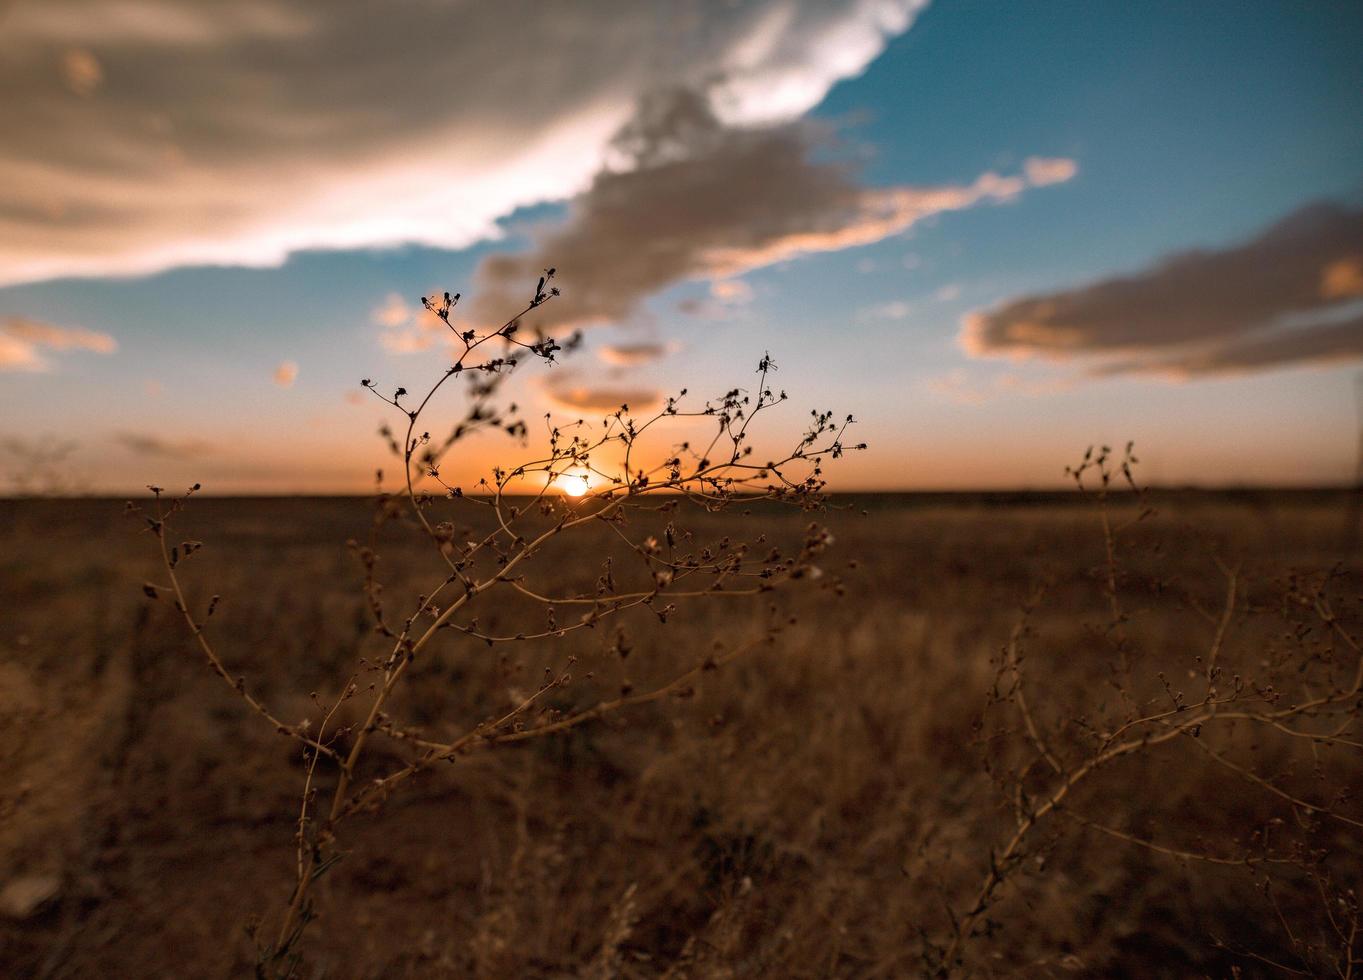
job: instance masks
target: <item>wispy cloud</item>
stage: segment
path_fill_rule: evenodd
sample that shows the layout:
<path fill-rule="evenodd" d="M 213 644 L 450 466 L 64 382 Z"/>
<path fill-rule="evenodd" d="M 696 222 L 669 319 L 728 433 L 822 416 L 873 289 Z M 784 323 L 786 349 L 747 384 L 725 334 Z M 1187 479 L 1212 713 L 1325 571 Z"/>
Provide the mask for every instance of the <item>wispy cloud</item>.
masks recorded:
<path fill-rule="evenodd" d="M 144 0 L 46 0 L 9 6 L 0 37 L 0 183 L 8 198 L 0 220 L 0 283 L 67 275 L 141 273 L 187 263 L 276 264 L 297 249 L 371 247 L 409 242 L 456 248 L 498 234 L 496 221 L 522 205 L 568 198 L 587 186 L 606 158 L 608 142 L 645 91 L 668 85 L 704 88 L 729 122 L 791 120 L 817 104 L 836 81 L 856 75 L 882 51 L 888 38 L 907 30 L 926 0 L 755 0 L 736 4 L 664 5 L 618 0 L 546 7 L 534 2 L 387 4 L 379 17 L 366 0 L 256 0 L 215 4 Z"/>
<path fill-rule="evenodd" d="M 424 308 L 410 304 L 399 294 L 391 293 L 371 312 L 371 319 L 374 324 L 383 328 L 378 338 L 381 346 L 390 353 L 405 354 L 427 351 L 433 348 L 442 336 L 448 336 L 446 325 Z"/>
<path fill-rule="evenodd" d="M 986 173 L 964 185 L 865 187 L 847 166 L 814 161 L 814 151 L 828 134 L 820 128 L 800 123 L 758 126 L 725 125 L 714 113 L 707 99 L 694 92 L 678 90 L 643 101 L 638 114 L 616 137 L 615 146 L 627 165 L 601 170 L 586 191 L 574 200 L 566 223 L 542 234 L 529 252 L 490 255 L 478 266 L 475 318 L 488 323 L 517 305 L 542 268 L 557 266 L 566 292 L 555 308 L 555 322 L 575 326 L 628 321 L 646 298 L 675 283 L 697 279 L 724 281 L 754 269 L 803 255 L 869 244 L 901 232 L 930 215 L 1013 199 L 1032 185 L 1027 176 Z"/>
<path fill-rule="evenodd" d="M 1017 372 L 984 374 L 980 372 L 958 368 L 928 379 L 926 383 L 927 389 L 938 399 L 957 405 L 978 407 L 1008 396 L 1041 397 L 1059 394 L 1070 390 L 1077 384 L 1074 377 L 1030 377 Z"/>
<path fill-rule="evenodd" d="M 404 326 L 412 320 L 416 310 L 406 302 L 399 293 L 389 293 L 381 304 L 374 309 L 372 315 L 373 322 L 381 326 L 394 329 Z"/>
<path fill-rule="evenodd" d="M 712 297 L 721 302 L 731 304 L 742 304 L 751 302 L 754 297 L 754 291 L 748 283 L 740 279 L 721 279 L 711 283 L 710 290 Z"/>
<path fill-rule="evenodd" d="M 117 350 L 117 341 L 108 334 L 77 327 L 63 327 L 23 317 L 10 317 L 0 322 L 0 370 L 41 371 L 48 370 L 52 364 L 43 352 L 86 351 L 110 355 Z"/>
<path fill-rule="evenodd" d="M 1077 162 L 1068 158 L 1053 158 L 1029 157 L 1024 162 L 1024 173 L 1029 183 L 1037 187 L 1066 182 L 1074 178 L 1078 172 Z"/>
<path fill-rule="evenodd" d="M 603 345 L 597 349 L 598 356 L 604 363 L 618 367 L 631 367 L 640 366 L 655 362 L 678 350 L 680 346 L 675 343 L 658 341 Z"/>
<path fill-rule="evenodd" d="M 913 311 L 913 304 L 903 300 L 894 300 L 861 309 L 857 314 L 858 320 L 901 320 L 909 316 Z"/>
<path fill-rule="evenodd" d="M 967 318 L 961 342 L 974 355 L 1038 356 L 1055 359 L 1085 358 L 1096 374 L 1148 373 L 1188 376 L 1261 370 L 1291 364 L 1345 360 L 1363 356 L 1363 267 L 1363 210 L 1318 203 L 1293 212 L 1245 244 L 1178 255 L 1133 275 L 1108 279 L 1077 289 L 1020 298 Z"/>
<path fill-rule="evenodd" d="M 600 383 L 586 380 L 576 371 L 562 370 L 541 384 L 541 390 L 558 407 L 576 411 L 600 413 L 611 413 L 626 405 L 632 410 L 643 410 L 661 404 L 662 394 L 657 389 L 635 384 Z"/>
<path fill-rule="evenodd" d="M 212 445 L 206 441 L 195 439 L 179 439 L 144 433 L 124 432 L 115 435 L 115 441 L 124 448 L 137 456 L 161 458 L 189 458 L 201 456 L 212 451 Z"/>

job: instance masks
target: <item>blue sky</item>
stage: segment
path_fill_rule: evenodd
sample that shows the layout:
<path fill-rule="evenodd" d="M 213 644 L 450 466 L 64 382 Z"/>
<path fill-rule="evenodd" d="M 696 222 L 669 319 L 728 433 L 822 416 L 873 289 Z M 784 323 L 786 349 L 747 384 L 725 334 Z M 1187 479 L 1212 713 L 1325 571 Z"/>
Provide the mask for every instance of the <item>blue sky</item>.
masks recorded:
<path fill-rule="evenodd" d="M 871 449 L 832 474 L 843 489 L 1061 485 L 1063 467 L 1091 442 L 1137 440 L 1149 480 L 1176 483 L 1341 483 L 1352 478 L 1357 435 L 1353 383 L 1363 352 L 1363 326 L 1333 331 L 1328 349 L 1277 327 L 1300 304 L 1300 281 L 1256 292 L 1266 273 L 1320 244 L 1302 275 L 1345 284 L 1305 312 L 1350 319 L 1363 195 L 1363 7 L 1342 3 L 933 3 L 924 10 L 761 3 L 726 31 L 687 22 L 683 58 L 658 69 L 642 58 L 540 112 L 522 134 L 491 110 L 514 114 L 534 92 L 473 91 L 484 112 L 466 112 L 435 97 L 399 123 L 328 77 L 313 86 L 307 61 L 270 67 L 314 100 L 262 93 L 242 83 L 283 32 L 296 48 L 353 11 L 280 0 L 267 25 L 204 17 L 201 34 L 148 31 L 106 41 L 56 17 L 20 19 L 8 43 L 34 53 L 9 64 L 48 128 L 27 128 L 23 107 L 0 117 L 14 151 L 0 151 L 0 173 L 28 174 L 68 207 L 0 190 L 0 229 L 17 245 L 0 255 L 0 321 L 10 333 L 0 438 L 75 440 L 72 477 L 90 489 L 120 493 L 150 481 L 200 480 L 224 492 L 364 490 L 383 453 L 373 434 L 382 406 L 348 400 L 362 375 L 415 389 L 444 363 L 439 346 L 400 354 L 399 336 L 425 343 L 420 321 L 402 310 L 436 287 L 463 291 L 489 308 L 517 288 L 490 273 L 489 255 L 558 265 L 566 318 L 585 327 L 587 348 L 547 376 L 536 365 L 515 383 L 523 404 L 577 418 L 620 391 L 720 390 L 745 382 L 758 357 L 770 350 L 793 402 L 855 413 Z M 805 214 L 778 193 L 741 228 L 666 184 L 676 168 L 613 158 L 605 139 L 653 91 L 684 86 L 710 99 L 717 117 L 656 144 L 684 155 L 692 195 L 744 188 L 758 204 L 776 178 L 748 163 L 803 147 L 822 209 Z M 592 307 L 568 305 L 605 290 L 603 272 L 574 295 L 575 268 L 609 267 L 671 235 L 680 254 Z M 507 175 L 456 149 L 413 171 L 435 183 L 467 181 L 480 216 L 454 192 L 429 193 L 398 165 L 419 144 L 483 147 L 508 154 Z M 1173 295 L 1157 264 L 1194 248 L 1228 255 L 1201 296 Z M 88 119 L 148 120 L 127 156 L 91 156 L 68 131 Z M 214 132 L 237 124 L 194 83 L 243 88 L 252 133 L 267 133 L 254 159 Z M 1325 200 L 1343 209 L 1277 251 L 1235 252 L 1305 205 Z M 638 241 L 599 242 L 590 215 L 626 187 L 643 211 L 624 226 Z M 1116 316 L 1134 324 L 1116 346 L 1111 310 L 1078 289 L 1121 277 L 1133 282 Z M 672 25 L 643 18 L 601 43 L 667 49 Z M 1215 295 L 1238 275 L 1264 314 L 1217 310 Z M 339 211 L 323 196 L 292 213 L 309 191 L 310 142 L 293 136 L 315 126 L 317 186 L 336 187 Z M 663 356 L 624 368 L 600 359 L 607 347 L 651 345 Z M 180 58 L 191 43 L 224 52 L 189 78 Z M 962 347 L 963 321 L 988 314 L 988 344 Z M 400 54 L 357 49 L 383 81 Z M 561 59 L 564 79 L 588 72 L 556 47 L 525 59 Z M 503 450 L 488 440 L 466 459 L 472 474 Z M 879 221 L 898 190 L 916 217 Z M 1284 354 L 1247 360 L 1243 345 L 1268 339 Z M 734 83 L 691 69 L 713 57 Z M 393 88 L 424 82 L 419 58 Z M 571 29 L 597 32 L 590 3 Z M 1161 333 L 1160 318 L 1209 326 Z M 504 24 L 469 27 L 488 43 Z M 976 196 L 983 175 L 1010 182 Z M 323 244 L 282 258 L 290 241 Z M 713 258 L 733 238 L 735 259 Z M 544 136 L 546 153 L 523 150 Z"/>

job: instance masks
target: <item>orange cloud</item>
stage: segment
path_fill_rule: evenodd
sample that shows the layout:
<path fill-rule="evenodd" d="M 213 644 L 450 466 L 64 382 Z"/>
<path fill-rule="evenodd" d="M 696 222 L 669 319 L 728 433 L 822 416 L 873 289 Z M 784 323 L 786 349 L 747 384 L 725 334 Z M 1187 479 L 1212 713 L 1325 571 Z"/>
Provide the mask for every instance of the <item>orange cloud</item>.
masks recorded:
<path fill-rule="evenodd" d="M 604 363 L 618 367 L 629 367 L 645 365 L 661 359 L 669 354 L 674 353 L 680 348 L 676 343 L 650 342 L 638 343 L 605 345 L 597 349 L 598 356 Z"/>
<path fill-rule="evenodd" d="M 17 338 L 0 333 L 0 370 L 21 371 L 38 371 L 45 370 L 47 365 L 34 346 Z"/>
<path fill-rule="evenodd" d="M 0 324 L 0 370 L 44 371 L 51 366 L 42 351 L 88 351 L 107 355 L 116 352 L 118 344 L 111 335 L 82 328 L 58 326 L 22 317 L 9 317 Z"/>
<path fill-rule="evenodd" d="M 82 48 L 70 48 L 61 57 L 61 73 L 67 87 L 72 93 L 83 97 L 91 95 L 103 83 L 104 75 L 101 64 L 90 51 Z"/>
<path fill-rule="evenodd" d="M 1331 300 L 1351 299 L 1363 296 L 1363 256 L 1351 256 L 1331 263 L 1323 270 L 1320 295 L 1322 299 Z"/>
<path fill-rule="evenodd" d="M 1053 158 L 1029 157 L 1024 162 L 1024 173 L 1029 184 L 1037 187 L 1066 182 L 1074 178 L 1079 171 L 1076 161 L 1066 158 Z"/>
<path fill-rule="evenodd" d="M 560 407 L 577 411 L 612 413 L 627 405 L 631 410 L 638 411 L 654 407 L 662 402 L 662 394 L 655 389 L 634 385 L 593 384 L 577 381 L 578 375 L 565 370 L 557 373 L 554 377 L 542 383 L 541 389 L 550 400 Z"/>
<path fill-rule="evenodd" d="M 401 295 L 397 293 L 389 293 L 381 305 L 375 308 L 372 314 L 373 322 L 378 325 L 393 329 L 403 326 L 411 320 L 416 312 L 414 308 L 408 305 Z"/>
<path fill-rule="evenodd" d="M 296 380 L 298 373 L 298 365 L 292 361 L 282 361 L 275 369 L 272 376 L 274 383 L 283 388 L 290 388 Z"/>

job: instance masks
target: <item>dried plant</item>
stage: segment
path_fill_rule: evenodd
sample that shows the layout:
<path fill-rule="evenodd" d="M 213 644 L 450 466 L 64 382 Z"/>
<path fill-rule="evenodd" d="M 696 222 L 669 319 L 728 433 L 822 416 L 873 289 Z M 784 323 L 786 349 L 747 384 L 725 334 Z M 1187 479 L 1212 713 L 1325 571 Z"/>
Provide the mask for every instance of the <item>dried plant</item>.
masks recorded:
<path fill-rule="evenodd" d="M 1342 610 L 1335 573 L 1291 577 L 1273 589 L 1249 589 L 1240 568 L 1209 555 L 1221 583 L 1218 607 L 1204 601 L 1204 582 L 1181 583 L 1135 572 L 1124 561 L 1126 537 L 1154 513 L 1134 481 L 1132 446 L 1122 454 L 1092 449 L 1068 473 L 1096 502 L 1106 556 L 1093 577 L 1109 611 L 1107 622 L 1091 633 L 1083 685 L 1062 682 L 1077 651 L 1050 649 L 1031 623 L 1047 592 L 1038 588 L 1002 649 L 977 740 L 1008 817 L 1003 835 L 989 849 L 983 878 L 965 902 L 949 900 L 950 935 L 924 944 L 924 973 L 945 975 L 985 973 L 991 937 L 1023 913 L 1018 905 L 1041 885 L 1071 832 L 1085 832 L 1191 867 L 1233 869 L 1254 884 L 1283 933 L 1251 943 L 1214 934 L 1206 939 L 1241 968 L 1304 976 L 1353 977 L 1363 964 L 1363 924 L 1352 870 L 1357 868 L 1363 813 L 1358 813 L 1359 750 L 1363 749 L 1363 646 Z M 1205 638 L 1190 654 L 1182 676 L 1167 668 L 1170 652 L 1138 643 L 1129 626 L 1143 614 L 1128 601 L 1142 594 L 1170 598 L 1177 594 L 1204 624 Z M 1200 765 L 1218 770 L 1229 779 L 1225 796 L 1190 815 L 1162 799 L 1160 781 Z M 1237 643 L 1237 629 L 1247 617 L 1279 619 L 1279 643 Z M 1111 491 L 1120 483 L 1139 503 L 1120 523 L 1110 507 Z M 1230 833 L 1216 809 L 1234 806 Z"/>
<path fill-rule="evenodd" d="M 704 541 L 685 526 L 687 514 L 771 501 L 816 511 L 824 505 L 823 463 L 865 445 L 847 445 L 843 435 L 854 419 L 816 411 L 794 446 L 770 456 L 757 455 L 753 422 L 788 398 L 770 385 L 775 365 L 768 355 L 759 360 L 755 390 L 734 389 L 694 407 L 683 390 L 650 416 L 635 416 L 626 405 L 595 423 L 556 424 L 547 416 L 543 451 L 516 465 L 499 466 L 469 489 L 447 483 L 441 466 L 470 435 L 495 428 L 529 445 L 531 431 L 514 409 L 497 405 L 500 383 L 521 359 L 553 363 L 564 348 L 576 345 L 523 329 L 522 320 L 557 296 L 551 268 L 540 279 L 525 309 L 494 330 L 457 327 L 454 313 L 459 297 L 422 298 L 424 307 L 450 328 L 456 357 L 418 400 L 399 386 L 388 396 L 369 378 L 361 384 L 395 411 L 402 424 L 381 431 L 402 465 L 403 491 L 395 496 L 379 492 L 368 544 L 351 543 L 364 569 L 364 587 L 375 630 L 389 642 L 386 656 L 359 660 L 331 699 L 314 693 L 315 717 L 297 723 L 272 710 L 219 654 L 207 627 L 220 598 L 196 602 L 181 579 L 181 565 L 203 548 L 198 540 L 177 541 L 171 530 L 199 484 L 177 498 L 154 486 L 150 510 L 129 504 L 159 545 L 165 581 L 143 586 L 148 598 L 171 600 L 208 665 L 252 712 L 300 747 L 303 787 L 296 817 L 295 886 L 273 928 L 256 930 L 259 976 L 292 977 L 300 969 L 303 935 L 317 915 L 317 882 L 345 854 L 345 822 L 355 814 L 379 811 L 407 782 L 435 766 L 493 746 L 521 744 L 568 731 L 632 707 L 690 697 L 703 676 L 775 638 L 782 627 L 774 618 L 760 634 L 743 639 L 716 636 L 713 650 L 677 650 L 671 680 L 643 691 L 623 682 L 616 695 L 576 704 L 570 695 L 594 677 L 547 665 L 534 685 L 505 705 L 485 704 L 480 718 L 443 717 L 424 727 L 393 713 L 414 663 L 478 655 L 485 647 L 512 647 L 598 628 L 632 610 L 665 623 L 691 601 L 753 598 L 798 579 L 840 589 L 814 562 L 832 540 L 818 523 L 809 524 L 801 548 L 787 554 L 763 538 Z M 531 578 L 552 541 L 589 528 L 605 528 L 628 562 L 600 553 L 595 589 L 549 595 Z M 413 528 L 427 543 L 435 572 L 429 589 L 396 614 L 379 581 L 378 531 L 394 522 Z M 435 397 L 450 381 L 468 378 L 468 409 L 443 439 L 431 436 L 429 416 Z M 621 896 L 595 968 L 606 973 L 631 928 L 633 889 Z M 704 439 L 669 442 L 660 454 L 645 439 L 674 426 L 705 433 Z M 462 515 L 472 509 L 491 519 L 486 532 L 475 532 Z M 629 656 L 629 636 L 620 628 L 612 641 L 620 657 Z M 512 630 L 483 624 L 510 618 L 519 624 Z"/>

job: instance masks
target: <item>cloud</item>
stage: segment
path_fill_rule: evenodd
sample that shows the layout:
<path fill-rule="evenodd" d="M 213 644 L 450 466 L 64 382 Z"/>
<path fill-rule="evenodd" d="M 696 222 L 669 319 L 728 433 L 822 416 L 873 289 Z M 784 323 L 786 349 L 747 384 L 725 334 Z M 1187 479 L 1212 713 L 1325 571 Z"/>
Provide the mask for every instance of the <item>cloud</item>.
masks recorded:
<path fill-rule="evenodd" d="M 3 329 L 6 334 L 34 345 L 62 351 L 75 349 L 107 354 L 113 353 L 117 348 L 117 342 L 109 335 L 80 328 L 61 327 L 25 318 L 11 317 L 5 321 Z"/>
<path fill-rule="evenodd" d="M 1238 340 L 1167 357 L 1149 357 L 1115 361 L 1096 366 L 1093 373 L 1104 376 L 1127 374 L 1152 374 L 1174 379 L 1184 379 L 1198 375 L 1238 374 L 1293 365 L 1341 363 L 1363 358 L 1363 310 L 1358 315 L 1336 322 L 1325 322 L 1310 327 L 1268 331 Z"/>
<path fill-rule="evenodd" d="M 1363 355 L 1363 308 L 1356 302 L 1363 297 L 1363 210 L 1319 203 L 1300 208 L 1246 243 L 1217 250 L 1202 250 L 1176 255 L 1134 275 L 1107 279 L 1082 288 L 1014 299 L 991 311 L 974 313 L 966 319 L 961 342 L 971 354 L 1095 359 L 1094 374 L 1155 373 L 1186 376 L 1261 370 L 1283 365 L 1351 359 Z"/>
<path fill-rule="evenodd" d="M 195 439 L 170 439 L 156 435 L 128 432 L 116 434 L 115 441 L 126 449 L 138 456 L 162 458 L 184 458 L 200 456 L 212 451 L 211 443 Z"/>
<path fill-rule="evenodd" d="M 555 324 L 578 326 L 628 321 L 647 297 L 678 282 L 698 279 L 723 280 L 797 256 L 869 244 L 906 230 L 922 218 L 983 203 L 1012 200 L 1030 186 L 1027 177 L 986 173 L 965 185 L 863 187 L 846 165 L 815 162 L 811 157 L 827 136 L 823 129 L 804 123 L 752 126 L 725 125 L 699 93 L 678 90 L 646 99 L 634 119 L 618 133 L 613 145 L 625 164 L 600 170 L 585 193 L 573 200 L 567 222 L 540 234 L 529 252 L 487 255 L 477 268 L 474 319 L 491 324 L 522 305 L 541 270 L 552 265 L 560 271 L 564 294 L 554 307 Z"/>
<path fill-rule="evenodd" d="M 979 372 L 955 369 L 927 380 L 927 388 L 936 398 L 958 405 L 977 407 L 1007 396 L 1042 397 L 1061 393 L 1072 389 L 1077 381 L 1072 377 L 1035 378 L 1012 372 L 981 376 Z"/>
<path fill-rule="evenodd" d="M 647 409 L 662 403 L 662 394 L 658 390 L 637 385 L 622 385 L 589 383 L 581 380 L 579 373 L 563 370 L 541 384 L 541 389 L 548 398 L 561 408 L 586 412 L 613 413 L 624 405 L 635 411 Z"/>
<path fill-rule="evenodd" d="M 1067 158 L 1052 158 L 1030 157 L 1024 161 L 1024 174 L 1031 185 L 1037 187 L 1066 182 L 1074 178 L 1078 172 L 1077 162 Z"/>
<path fill-rule="evenodd" d="M 275 369 L 272 376 L 273 382 L 281 388 L 290 388 L 296 380 L 299 368 L 296 362 L 286 360 L 280 363 Z"/>
<path fill-rule="evenodd" d="M 44 371 L 50 368 L 50 362 L 43 355 L 43 351 L 63 351 L 79 350 L 111 355 L 117 348 L 117 341 L 110 335 L 82 328 L 58 326 L 22 317 L 10 317 L 0 322 L 0 370 Z"/>
<path fill-rule="evenodd" d="M 927 0 L 756 0 L 727 4 L 654 4 L 614 0 L 547 8 L 530 0 L 486 4 L 397 2 L 378 10 L 366 0 L 252 0 L 211 4 L 148 0 L 45 0 L 8 6 L 0 42 L 0 162 L 0 285 L 70 275 L 138 274 L 190 263 L 273 265 L 299 249 L 368 247 L 415 243 L 456 249 L 498 234 L 496 222 L 518 207 L 568 198 L 585 188 L 607 157 L 609 138 L 628 120 L 640 95 L 658 85 L 704 89 L 725 122 L 746 124 L 794 119 L 817 104 L 835 82 L 859 74 L 910 23 Z"/>
<path fill-rule="evenodd" d="M 734 304 L 750 303 L 754 296 L 754 291 L 750 285 L 742 280 L 736 279 L 726 279 L 712 282 L 710 288 L 711 295 L 720 302 Z"/>
<path fill-rule="evenodd" d="M 423 308 L 410 305 L 397 293 L 391 293 L 371 313 L 371 321 L 384 329 L 379 338 L 380 345 L 390 353 L 405 354 L 427 351 L 434 347 L 437 341 L 447 336 L 448 329 L 444 323 Z"/>
<path fill-rule="evenodd" d="M 618 367 L 629 367 L 640 366 L 657 361 L 678 350 L 680 346 L 675 343 L 655 342 L 638 342 L 634 343 L 604 345 L 597 349 L 598 356 L 604 363 Z"/>
<path fill-rule="evenodd" d="M 34 345 L 0 332 L 0 370 L 11 371 L 41 371 L 47 369 L 47 364 Z"/>
<path fill-rule="evenodd" d="M 372 317 L 374 323 L 389 328 L 396 328 L 406 325 L 412 318 L 416 312 L 414 308 L 408 305 L 401 295 L 397 293 L 389 293 L 382 304 L 373 310 Z"/>
<path fill-rule="evenodd" d="M 84 97 L 91 95 L 103 83 L 104 75 L 100 62 L 90 51 L 80 48 L 72 48 L 63 53 L 61 60 L 61 73 L 67 87 L 73 94 Z"/>
<path fill-rule="evenodd" d="M 904 300 L 893 300 L 864 309 L 858 312 L 857 316 L 858 320 L 869 320 L 878 319 L 899 320 L 908 317 L 913 311 L 913 305 Z"/>

